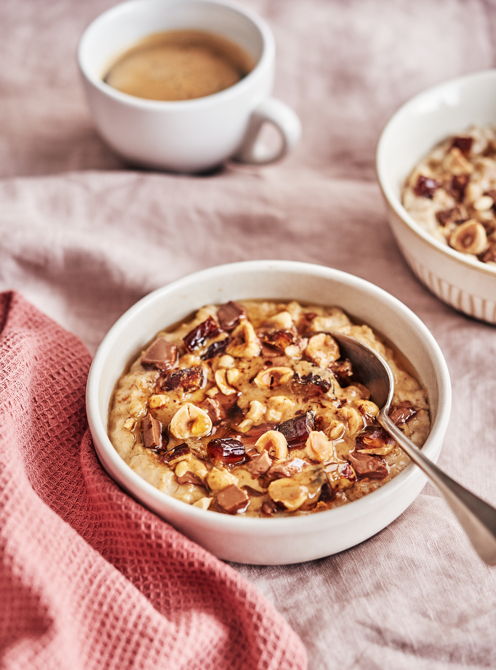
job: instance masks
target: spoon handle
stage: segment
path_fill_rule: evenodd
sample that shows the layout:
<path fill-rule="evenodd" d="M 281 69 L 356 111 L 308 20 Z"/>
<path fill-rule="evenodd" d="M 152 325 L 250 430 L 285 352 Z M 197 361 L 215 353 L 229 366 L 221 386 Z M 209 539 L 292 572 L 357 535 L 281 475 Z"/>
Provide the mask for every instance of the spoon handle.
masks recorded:
<path fill-rule="evenodd" d="M 412 441 L 407 438 L 404 434 L 389 417 L 383 409 L 378 416 L 379 422 L 385 430 L 393 436 L 399 445 L 411 459 L 427 476 L 437 487 L 456 516 L 478 555 L 489 565 L 496 565 L 496 509 L 469 491 L 451 478 L 429 459 L 422 452 Z"/>

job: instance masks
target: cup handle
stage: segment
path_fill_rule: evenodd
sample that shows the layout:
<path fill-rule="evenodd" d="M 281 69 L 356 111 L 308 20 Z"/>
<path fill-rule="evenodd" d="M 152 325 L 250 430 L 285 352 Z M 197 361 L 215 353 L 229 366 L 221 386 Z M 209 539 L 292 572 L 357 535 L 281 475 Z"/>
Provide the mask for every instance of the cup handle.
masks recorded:
<path fill-rule="evenodd" d="M 298 117 L 294 111 L 284 103 L 274 98 L 269 98 L 258 105 L 251 116 L 247 131 L 240 148 L 234 157 L 235 160 L 246 163 L 261 165 L 272 163 L 283 158 L 299 139 L 301 134 L 301 125 Z M 278 131 L 280 138 L 279 146 L 270 151 L 259 145 L 257 141 L 260 131 L 265 123 L 269 123 Z"/>

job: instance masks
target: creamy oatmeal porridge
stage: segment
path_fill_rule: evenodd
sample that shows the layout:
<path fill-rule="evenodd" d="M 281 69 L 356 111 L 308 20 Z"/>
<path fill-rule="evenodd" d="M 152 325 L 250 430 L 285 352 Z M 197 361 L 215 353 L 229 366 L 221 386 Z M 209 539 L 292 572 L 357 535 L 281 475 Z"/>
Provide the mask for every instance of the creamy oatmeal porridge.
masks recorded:
<path fill-rule="evenodd" d="M 461 135 L 449 137 L 435 147 L 415 168 L 405 183 L 402 196 L 403 204 L 415 221 L 436 238 L 462 253 L 474 256 L 484 263 L 496 264 L 496 127 L 472 127 Z"/>
<path fill-rule="evenodd" d="M 396 387 L 391 417 L 418 446 L 424 443 L 430 427 L 426 392 L 399 363 L 396 356 L 367 325 L 355 325 L 341 309 L 270 301 L 244 301 L 202 307 L 193 318 L 158 334 L 117 382 L 110 409 L 109 436 L 118 453 L 139 475 L 159 489 L 197 507 L 225 513 L 258 516 L 294 515 L 321 511 L 355 500 L 387 482 L 405 467 L 409 460 L 377 423 L 378 407 L 369 400 L 369 391 L 354 378 L 350 361 L 341 357 L 338 345 L 328 331 L 347 333 L 380 352 L 388 360 L 394 372 Z"/>

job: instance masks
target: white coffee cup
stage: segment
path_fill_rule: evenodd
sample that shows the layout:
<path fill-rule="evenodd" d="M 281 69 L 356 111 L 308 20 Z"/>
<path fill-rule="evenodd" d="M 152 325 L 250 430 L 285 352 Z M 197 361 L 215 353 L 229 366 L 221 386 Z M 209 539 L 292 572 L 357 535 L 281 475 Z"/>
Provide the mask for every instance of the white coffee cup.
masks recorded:
<path fill-rule="evenodd" d="M 266 22 L 251 12 L 226 0 L 131 0 L 106 11 L 91 23 L 82 36 L 78 47 L 78 61 L 91 111 L 99 133 L 115 152 L 134 164 L 182 172 L 197 172 L 210 169 L 230 158 L 253 164 L 266 164 L 281 159 L 300 137 L 300 124 L 297 116 L 288 106 L 270 96 L 273 83 L 275 48 L 274 39 Z M 173 29 L 194 29 L 207 31 L 224 36 L 241 46 L 253 59 L 255 66 L 249 74 L 233 86 L 212 95 L 185 101 L 159 101 L 139 98 L 121 92 L 104 83 L 103 78 L 113 61 L 136 42 L 150 34 Z M 278 131 L 280 142 L 270 151 L 261 147 L 258 139 L 260 128 L 267 122 Z"/>

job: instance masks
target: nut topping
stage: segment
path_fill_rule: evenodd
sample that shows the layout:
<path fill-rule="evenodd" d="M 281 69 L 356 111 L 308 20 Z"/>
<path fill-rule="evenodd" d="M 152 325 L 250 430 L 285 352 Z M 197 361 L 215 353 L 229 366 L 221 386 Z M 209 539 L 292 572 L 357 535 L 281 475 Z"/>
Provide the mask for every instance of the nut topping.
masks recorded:
<path fill-rule="evenodd" d="M 261 435 L 255 444 L 255 448 L 259 451 L 266 451 L 274 458 L 278 460 L 286 459 L 288 452 L 288 445 L 285 436 L 277 430 L 269 430 Z"/>
<path fill-rule="evenodd" d="M 306 442 L 306 452 L 311 459 L 318 462 L 327 462 L 331 460 L 336 460 L 336 454 L 334 445 L 322 431 L 311 431 Z"/>
<path fill-rule="evenodd" d="M 457 250 L 464 253 L 475 254 L 481 254 L 486 248 L 488 243 L 486 233 L 484 227 L 479 223 L 472 219 L 462 224 L 454 230 L 449 239 L 450 245 Z"/>
<path fill-rule="evenodd" d="M 260 344 L 252 324 L 248 320 L 243 319 L 232 333 L 232 338 L 227 348 L 227 353 L 236 358 L 248 358 L 257 357 L 260 352 Z"/>
<path fill-rule="evenodd" d="M 281 386 L 287 383 L 293 378 L 294 372 L 291 368 L 285 367 L 271 367 L 263 370 L 256 375 L 254 382 L 259 388 L 266 389 L 271 389 L 278 386 Z"/>
<path fill-rule="evenodd" d="M 327 333 L 318 333 L 310 338 L 304 353 L 319 367 L 323 368 L 327 368 L 331 363 L 336 361 L 340 356 L 339 346 L 333 337 Z"/>
<path fill-rule="evenodd" d="M 212 430 L 212 421 L 206 411 L 191 403 L 186 403 L 176 411 L 170 423 L 169 429 L 173 436 L 180 439 L 197 438 L 208 435 Z"/>
<path fill-rule="evenodd" d="M 290 478 L 281 478 L 270 483 L 268 490 L 269 495 L 274 502 L 283 504 L 286 509 L 290 511 L 294 511 L 300 507 L 306 502 L 308 494 L 308 490 L 306 486 L 299 484 Z"/>

